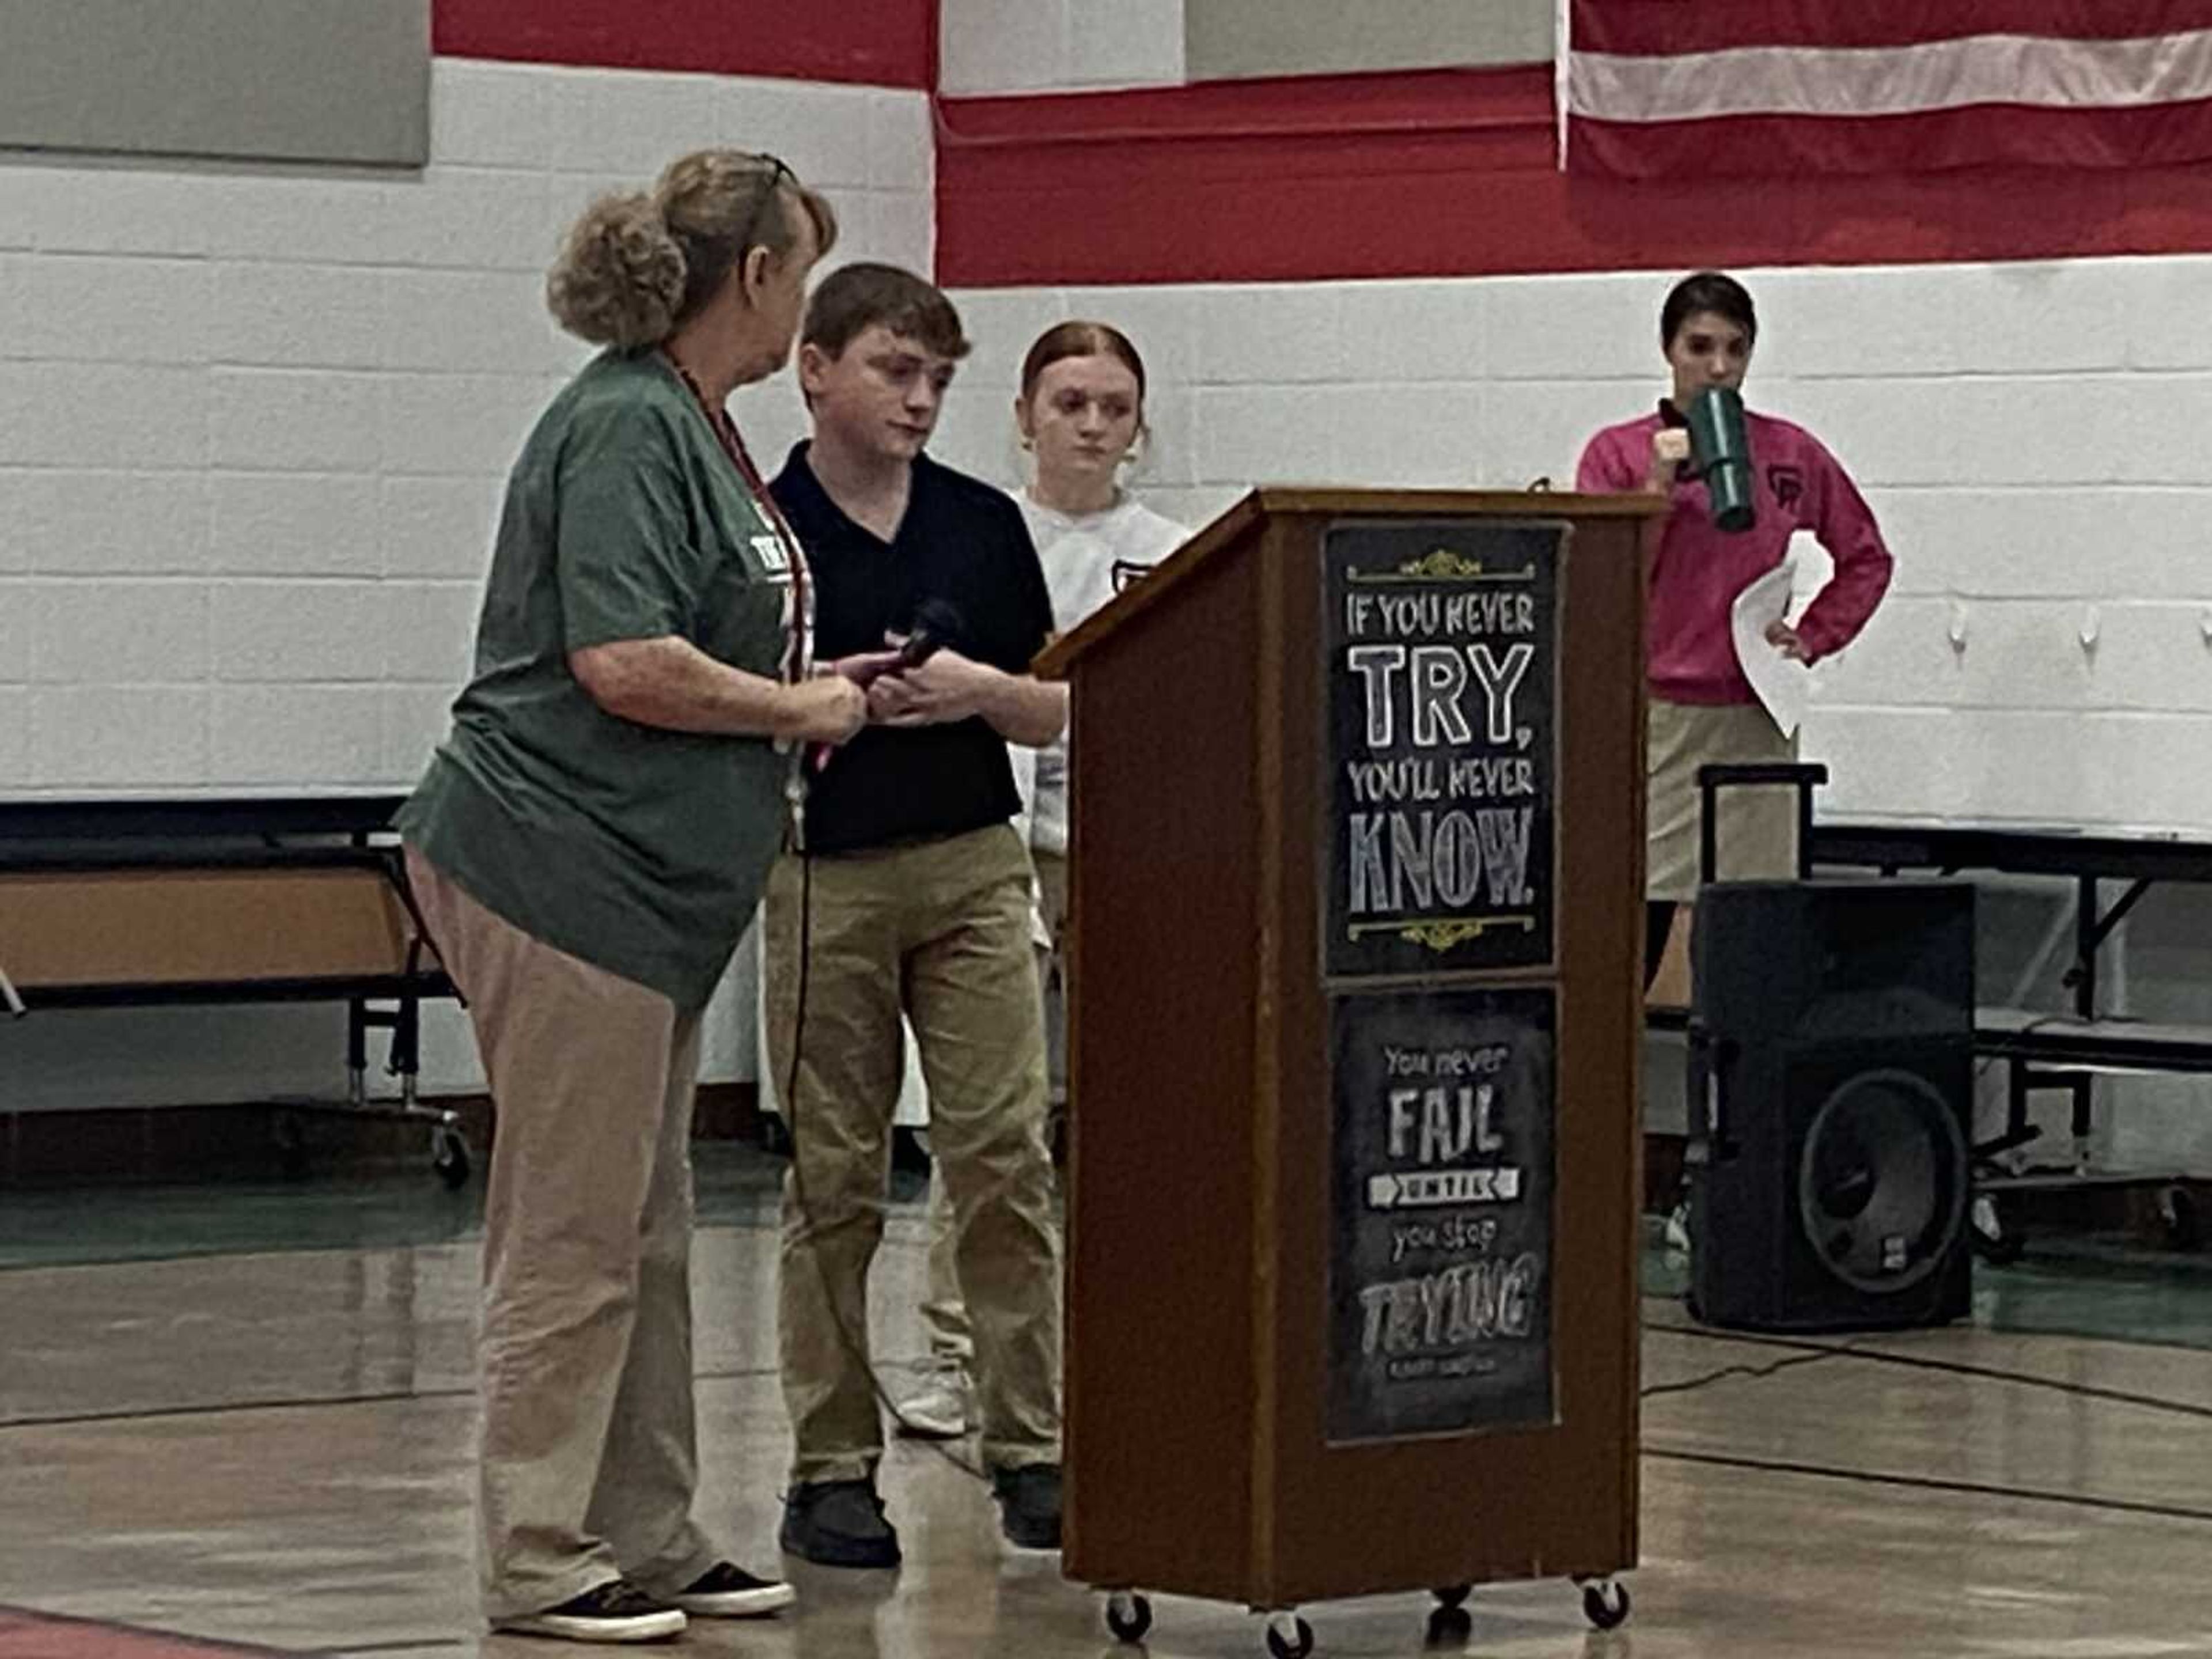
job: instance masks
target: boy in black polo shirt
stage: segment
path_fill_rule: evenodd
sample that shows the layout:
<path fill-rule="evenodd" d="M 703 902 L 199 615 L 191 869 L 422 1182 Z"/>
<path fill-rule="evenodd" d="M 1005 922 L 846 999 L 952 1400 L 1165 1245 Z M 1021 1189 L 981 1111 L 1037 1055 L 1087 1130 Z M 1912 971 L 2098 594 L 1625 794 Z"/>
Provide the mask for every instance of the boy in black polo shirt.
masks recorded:
<path fill-rule="evenodd" d="M 974 1322 L 982 1438 L 1007 1537 L 1020 1547 L 1054 1549 L 1060 1538 L 1060 1262 L 1047 1144 L 1045 1057 L 1032 936 L 1032 867 L 1010 820 L 1020 809 L 1006 744 L 1048 744 L 1066 724 L 1066 691 L 1026 675 L 1053 627 L 1049 595 L 1023 518 L 1009 496 L 923 456 L 955 364 L 968 350 L 956 310 L 938 289 L 909 272 L 857 264 L 830 275 L 813 295 L 801 337 L 800 374 L 815 426 L 771 488 L 805 548 L 816 596 L 817 655 L 864 663 L 921 625 L 937 648 L 918 665 L 881 674 L 869 684 L 870 726 L 814 773 L 804 815 L 805 852 L 779 863 L 764 909 L 770 1063 L 787 1102 L 795 1163 L 784 1197 L 780 1297 L 782 1380 L 797 1447 L 781 1539 L 787 1551 L 822 1565 L 880 1568 L 899 1561 L 899 1545 L 874 1490 L 883 1431 L 867 1358 L 866 1274 L 882 1232 L 890 1132 L 901 1080 L 901 1009 L 913 1023 L 931 1102 L 933 1152 L 955 1212 L 959 1281 Z"/>

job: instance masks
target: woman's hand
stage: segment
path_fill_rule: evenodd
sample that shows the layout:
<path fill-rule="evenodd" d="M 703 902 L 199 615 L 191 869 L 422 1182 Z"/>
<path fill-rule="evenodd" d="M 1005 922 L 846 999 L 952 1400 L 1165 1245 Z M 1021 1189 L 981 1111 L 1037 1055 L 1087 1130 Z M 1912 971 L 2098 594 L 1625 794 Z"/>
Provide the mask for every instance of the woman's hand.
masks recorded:
<path fill-rule="evenodd" d="M 1810 653 L 1796 630 L 1784 621 L 1778 620 L 1769 625 L 1765 633 L 1766 641 L 1776 647 L 1786 659 L 1806 664 L 1810 664 Z"/>
<path fill-rule="evenodd" d="M 836 675 L 865 690 L 881 676 L 896 670 L 901 659 L 896 647 L 876 652 L 856 653 L 829 663 L 817 665 L 817 672 Z"/>
<path fill-rule="evenodd" d="M 834 671 L 781 689 L 780 738 L 805 743 L 836 745 L 846 742 L 868 721 L 868 696 L 853 678 Z"/>

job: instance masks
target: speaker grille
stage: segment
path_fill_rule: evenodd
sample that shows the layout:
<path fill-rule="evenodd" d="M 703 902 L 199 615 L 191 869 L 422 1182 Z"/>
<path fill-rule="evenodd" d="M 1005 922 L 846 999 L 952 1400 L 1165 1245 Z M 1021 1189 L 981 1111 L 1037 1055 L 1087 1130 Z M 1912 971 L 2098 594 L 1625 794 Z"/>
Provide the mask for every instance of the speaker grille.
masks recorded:
<path fill-rule="evenodd" d="M 1893 1294 L 1914 1287 L 1940 1267 L 1965 1224 L 1969 1194 L 1968 1151 L 1956 1111 L 1926 1079 L 1908 1071 L 1885 1069 L 1852 1074 L 1832 1091 L 1807 1126 L 1798 1162 L 1797 1217 L 1814 1256 L 1828 1273 L 1855 1290 L 1875 1295 Z"/>

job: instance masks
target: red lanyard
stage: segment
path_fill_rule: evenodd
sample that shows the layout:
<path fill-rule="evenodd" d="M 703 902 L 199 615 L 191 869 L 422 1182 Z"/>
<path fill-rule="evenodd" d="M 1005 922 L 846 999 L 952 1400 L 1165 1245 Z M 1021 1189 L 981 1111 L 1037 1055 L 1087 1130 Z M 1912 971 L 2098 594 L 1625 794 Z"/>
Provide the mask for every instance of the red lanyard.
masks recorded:
<path fill-rule="evenodd" d="M 714 405 L 689 371 L 670 356 L 666 361 L 693 394 L 722 447 L 783 550 L 793 585 L 786 647 L 780 669 L 785 684 L 799 684 L 811 670 L 811 591 L 803 549 L 747 450 L 734 422 L 726 410 Z"/>

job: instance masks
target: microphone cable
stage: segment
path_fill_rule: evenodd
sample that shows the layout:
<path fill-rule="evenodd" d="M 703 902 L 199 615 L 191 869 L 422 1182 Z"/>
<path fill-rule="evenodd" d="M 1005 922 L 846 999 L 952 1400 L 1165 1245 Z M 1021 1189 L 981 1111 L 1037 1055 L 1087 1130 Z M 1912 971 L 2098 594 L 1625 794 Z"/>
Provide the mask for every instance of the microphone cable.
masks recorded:
<path fill-rule="evenodd" d="M 781 1100 L 791 1143 L 790 1193 L 804 1231 L 804 1248 L 813 1261 L 840 1346 L 848 1360 L 866 1375 L 878 1407 L 901 1425 L 908 1421 L 877 1371 L 864 1334 L 852 1329 L 837 1299 L 817 1239 L 818 1225 L 805 1190 L 799 1092 L 810 981 L 811 933 L 813 854 L 805 847 L 802 803 L 793 802 L 794 852 L 799 865 L 800 894 L 791 1048 Z M 961 1455 L 959 1442 L 912 1436 L 959 1473 L 988 1487 L 993 1485 L 991 1474 L 978 1462 Z M 932 639 L 921 654 L 924 660 L 939 641 Z M 863 1304 L 866 1300 L 866 1274 L 861 1280 Z M 872 1200 L 881 1206 L 888 1200 L 880 1193 Z M 941 1171 L 933 1168 L 931 1180 L 941 1179 Z"/>

